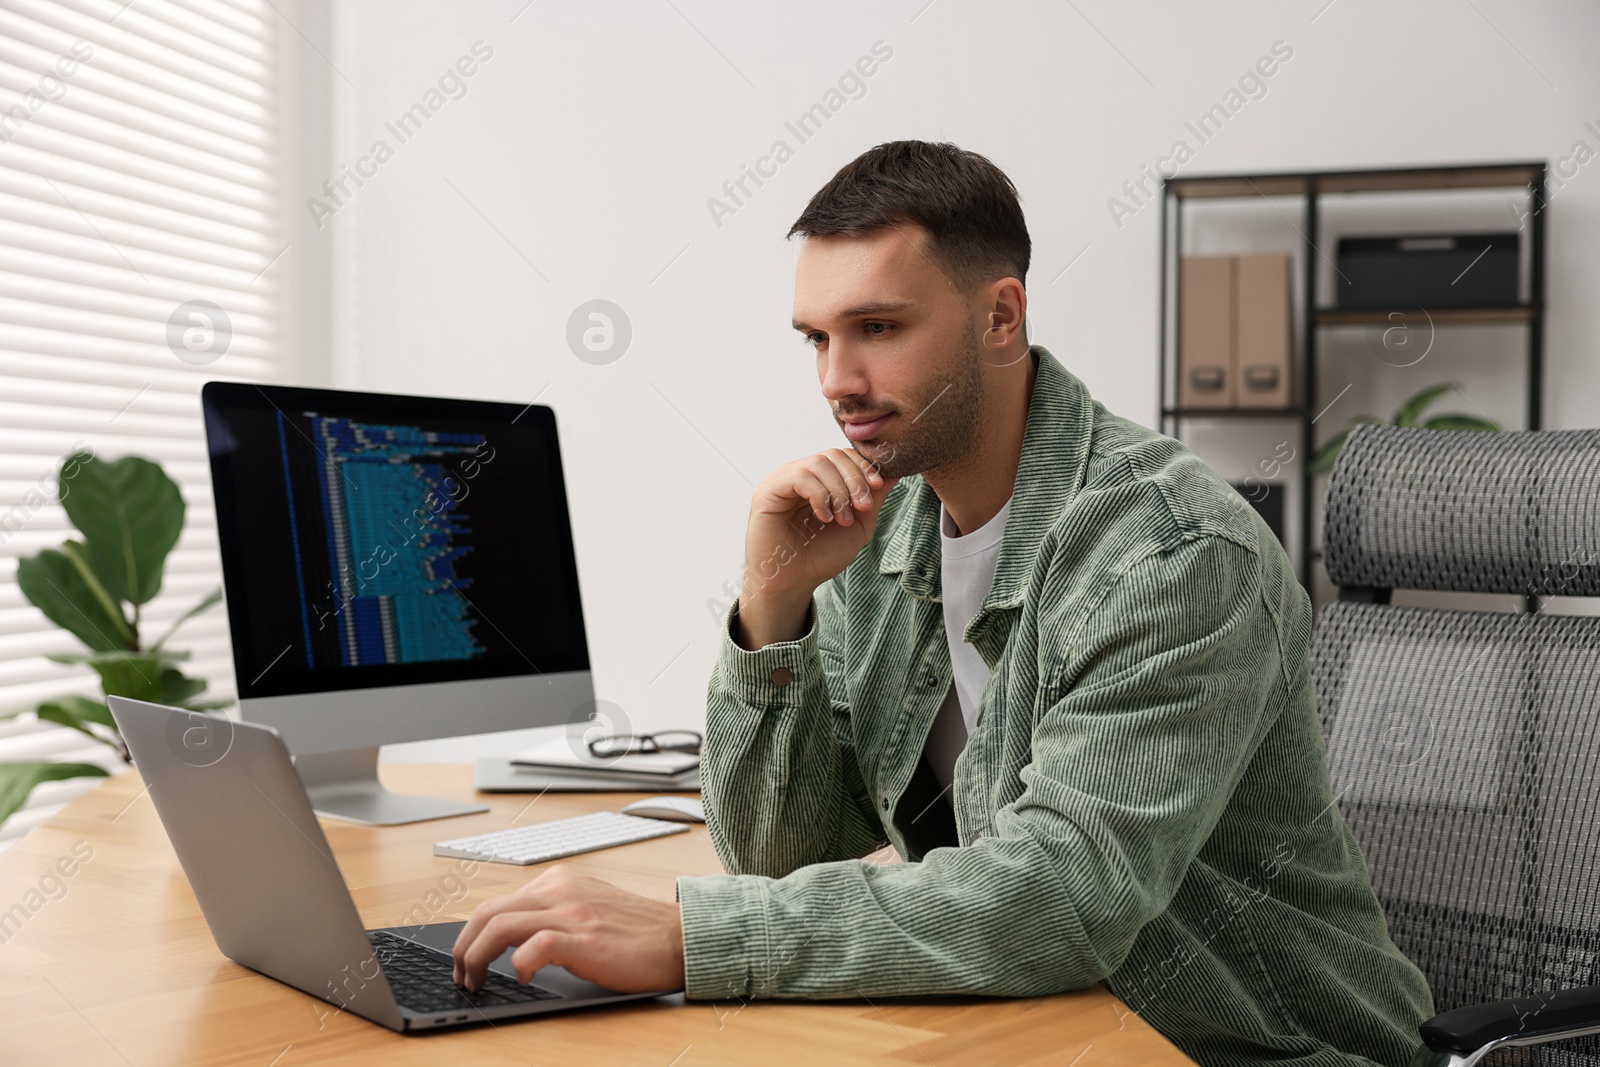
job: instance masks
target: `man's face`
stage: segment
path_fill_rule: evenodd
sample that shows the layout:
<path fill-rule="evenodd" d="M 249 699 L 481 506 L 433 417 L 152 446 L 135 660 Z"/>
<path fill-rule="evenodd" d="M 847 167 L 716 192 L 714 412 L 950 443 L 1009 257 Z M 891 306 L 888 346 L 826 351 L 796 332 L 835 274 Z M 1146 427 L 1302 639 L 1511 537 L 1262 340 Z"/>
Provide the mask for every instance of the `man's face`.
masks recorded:
<path fill-rule="evenodd" d="M 797 262 L 794 325 L 815 348 L 820 386 L 851 446 L 888 477 L 902 477 L 935 469 L 954 470 L 973 454 L 984 417 L 983 355 L 969 297 L 960 294 L 924 251 L 925 229 L 904 223 L 860 236 L 805 237 Z"/>

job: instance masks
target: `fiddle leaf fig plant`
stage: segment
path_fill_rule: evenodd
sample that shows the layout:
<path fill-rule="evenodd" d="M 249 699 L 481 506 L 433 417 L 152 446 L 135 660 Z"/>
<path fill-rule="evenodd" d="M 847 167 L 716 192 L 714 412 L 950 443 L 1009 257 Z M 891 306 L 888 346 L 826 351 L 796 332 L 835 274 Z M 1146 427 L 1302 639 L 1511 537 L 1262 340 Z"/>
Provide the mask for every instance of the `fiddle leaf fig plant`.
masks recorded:
<path fill-rule="evenodd" d="M 1430 429 L 1478 431 L 1500 431 L 1503 427 L 1491 420 L 1459 413 L 1437 415 L 1420 422 L 1423 412 L 1448 390 L 1459 388 L 1458 383 L 1446 382 L 1425 388 L 1406 400 L 1395 413 L 1391 425 L 1406 427 L 1419 426 Z M 1381 419 L 1368 415 L 1359 415 L 1350 419 L 1351 426 L 1331 439 L 1316 453 L 1310 466 L 1310 473 L 1317 474 L 1331 471 L 1350 432 L 1358 424 L 1384 424 Z"/>
<path fill-rule="evenodd" d="M 225 708 L 233 701 L 201 698 L 207 681 L 186 676 L 179 666 L 191 654 L 167 646 L 180 625 L 220 602 L 221 589 L 213 590 L 177 619 L 152 643 L 142 634 L 143 610 L 161 590 L 166 559 L 180 538 L 186 507 L 179 487 L 157 463 L 134 455 L 111 461 L 97 459 L 92 452 L 77 452 L 64 459 L 57 483 L 57 496 L 80 537 L 18 561 L 16 582 L 21 592 L 47 619 L 77 639 L 86 649 L 46 657 L 65 666 L 88 667 L 98 675 L 103 696 L 117 695 L 201 711 Z M 129 756 L 105 702 L 74 694 L 0 712 L 1 719 L 33 710 L 39 719 L 65 726 L 114 748 L 125 761 Z M 42 782 L 108 774 L 100 765 L 80 762 L 0 762 L 0 822 L 22 806 L 34 788 Z"/>

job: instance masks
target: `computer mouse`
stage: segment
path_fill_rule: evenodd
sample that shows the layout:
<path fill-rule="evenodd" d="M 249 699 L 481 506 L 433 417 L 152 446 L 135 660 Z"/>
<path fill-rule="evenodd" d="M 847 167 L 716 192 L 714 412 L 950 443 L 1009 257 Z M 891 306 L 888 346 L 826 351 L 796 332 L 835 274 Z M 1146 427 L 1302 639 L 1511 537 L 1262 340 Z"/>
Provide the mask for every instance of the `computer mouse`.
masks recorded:
<path fill-rule="evenodd" d="M 632 802 L 622 808 L 622 813 L 670 821 L 704 823 L 705 817 L 702 802 L 691 798 L 656 796 Z"/>

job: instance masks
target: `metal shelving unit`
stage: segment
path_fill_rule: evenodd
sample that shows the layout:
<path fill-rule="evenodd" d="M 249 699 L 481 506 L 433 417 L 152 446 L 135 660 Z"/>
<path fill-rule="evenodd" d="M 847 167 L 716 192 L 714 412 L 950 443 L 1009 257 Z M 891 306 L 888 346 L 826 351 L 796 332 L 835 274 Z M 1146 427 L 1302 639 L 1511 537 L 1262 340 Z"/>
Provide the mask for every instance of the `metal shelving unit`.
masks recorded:
<path fill-rule="evenodd" d="M 1316 306 L 1319 283 L 1331 264 L 1315 244 L 1321 200 L 1325 195 L 1518 187 L 1529 195 L 1528 236 L 1520 252 L 1528 258 L 1528 303 L 1504 307 L 1430 309 L 1427 313 L 1434 326 L 1469 326 L 1483 324 L 1524 324 L 1526 328 L 1526 429 L 1540 429 L 1542 416 L 1545 251 L 1544 230 L 1546 163 L 1526 162 L 1371 170 L 1257 173 L 1175 177 L 1163 180 L 1159 375 L 1161 432 L 1182 440 L 1182 425 L 1191 420 L 1278 420 L 1298 423 L 1298 578 L 1313 594 L 1313 551 L 1314 479 L 1308 468 L 1316 447 L 1313 422 L 1319 414 L 1318 377 L 1321 330 L 1330 327 L 1391 322 L 1390 316 L 1416 311 L 1415 307 L 1351 310 Z M 1185 409 L 1176 406 L 1182 300 L 1178 280 L 1183 247 L 1183 208 L 1187 201 L 1285 196 L 1303 198 L 1305 226 L 1299 251 L 1303 286 L 1298 351 L 1293 354 L 1295 403 L 1283 408 Z"/>

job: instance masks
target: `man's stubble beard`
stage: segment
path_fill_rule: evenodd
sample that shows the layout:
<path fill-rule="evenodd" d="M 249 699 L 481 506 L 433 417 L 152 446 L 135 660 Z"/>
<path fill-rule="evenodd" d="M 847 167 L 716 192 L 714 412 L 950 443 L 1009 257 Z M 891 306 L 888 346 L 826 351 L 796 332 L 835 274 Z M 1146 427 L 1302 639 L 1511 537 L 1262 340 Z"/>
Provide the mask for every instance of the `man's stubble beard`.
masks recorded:
<path fill-rule="evenodd" d="M 960 353 L 946 364 L 949 372 L 930 381 L 926 395 L 916 398 L 910 406 L 901 409 L 900 437 L 878 446 L 855 444 L 856 450 L 886 477 L 901 478 L 936 469 L 945 476 L 974 461 L 984 413 L 985 388 L 982 373 L 983 353 L 975 330 L 970 323 Z"/>

